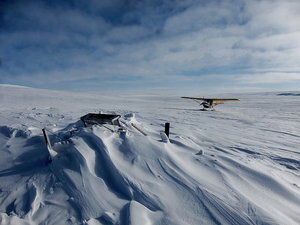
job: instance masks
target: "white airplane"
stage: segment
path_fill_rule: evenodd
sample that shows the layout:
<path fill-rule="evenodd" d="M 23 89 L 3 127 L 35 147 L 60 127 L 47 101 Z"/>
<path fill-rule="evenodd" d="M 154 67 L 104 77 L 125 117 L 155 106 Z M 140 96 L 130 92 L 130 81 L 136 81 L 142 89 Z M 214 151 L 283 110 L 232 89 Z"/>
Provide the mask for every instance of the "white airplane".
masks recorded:
<path fill-rule="evenodd" d="M 181 98 L 194 100 L 199 101 L 201 101 L 200 105 L 204 106 L 202 107 L 204 108 L 200 110 L 206 111 L 210 111 L 214 110 L 214 106 L 218 105 L 219 104 L 223 104 L 225 100 L 226 101 L 239 101 L 239 99 L 230 99 L 214 98 L 206 98 L 190 97 L 181 97 Z"/>

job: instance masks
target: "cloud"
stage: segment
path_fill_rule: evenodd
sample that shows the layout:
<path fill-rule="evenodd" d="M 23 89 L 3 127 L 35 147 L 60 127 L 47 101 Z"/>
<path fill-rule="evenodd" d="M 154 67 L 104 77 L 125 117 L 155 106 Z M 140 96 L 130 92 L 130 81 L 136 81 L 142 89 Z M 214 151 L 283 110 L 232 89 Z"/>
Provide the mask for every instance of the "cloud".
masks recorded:
<path fill-rule="evenodd" d="M 88 89 L 92 83 L 123 84 L 127 88 L 135 87 L 143 82 L 150 88 L 154 85 L 164 87 L 168 82 L 183 88 L 190 86 L 200 87 L 204 85 L 212 87 L 226 85 L 230 88 L 237 84 L 253 85 L 267 83 L 262 81 L 266 79 L 271 83 L 298 82 L 300 47 L 299 41 L 300 35 L 300 2 L 292 0 L 283 1 L 277 0 L 245 0 L 181 1 L 161 0 L 123 1 L 119 0 L 87 1 L 78 0 L 72 1 L 50 1 L 42 0 L 25 2 L 17 0 L 2 3 L 0 14 L 0 56 L 2 60 L 0 71 L 0 82 L 13 83 L 41 87 L 54 87 L 61 84 L 72 87 L 81 84 Z M 262 75 L 258 75 L 258 71 L 262 71 Z M 135 82 L 138 78 L 142 82 Z"/>
<path fill-rule="evenodd" d="M 278 33 L 282 33 L 299 31 L 300 27 L 300 14 L 299 16 L 300 5 L 298 1 L 292 0 L 285 1 L 277 0 L 273 0 L 269 1 L 265 0 L 263 1 L 256 1 L 255 4 L 248 4 L 249 10 L 248 10 L 252 18 L 248 28 L 253 34 L 257 34 L 259 36 L 270 35 Z"/>
<path fill-rule="evenodd" d="M 239 4 L 236 5 L 231 3 L 231 1 L 212 1 L 205 4 L 200 4 L 196 6 L 189 8 L 182 12 L 178 14 L 174 15 L 167 19 L 164 28 L 164 32 L 168 34 L 177 34 L 185 32 L 198 31 L 208 28 L 221 29 L 228 26 L 241 24 L 247 22 L 247 16 L 241 9 L 244 5 L 243 1 Z"/>
<path fill-rule="evenodd" d="M 296 82 L 300 81 L 300 71 L 296 73 L 284 73 L 272 72 L 256 74 L 249 74 L 241 76 L 240 76 L 237 78 L 240 83 L 253 84 L 278 84 L 286 82 Z"/>

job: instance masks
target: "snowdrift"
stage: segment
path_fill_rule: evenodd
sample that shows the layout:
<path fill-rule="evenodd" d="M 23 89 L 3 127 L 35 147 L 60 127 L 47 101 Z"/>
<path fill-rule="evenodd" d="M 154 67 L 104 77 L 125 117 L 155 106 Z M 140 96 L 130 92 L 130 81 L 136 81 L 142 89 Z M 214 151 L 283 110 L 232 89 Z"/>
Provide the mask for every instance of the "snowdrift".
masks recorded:
<path fill-rule="evenodd" d="M 91 224 L 146 225 L 173 224 L 177 225 L 220 224 L 300 224 L 300 218 L 300 125 L 299 99 L 292 96 L 280 96 L 275 93 L 266 93 L 242 95 L 240 104 L 219 106 L 217 112 L 201 112 L 191 103 L 175 97 L 141 96 L 130 96 L 116 97 L 41 90 L 1 85 L 0 89 L 1 101 L 5 106 L 0 111 L 0 224 Z M 96 125 L 84 127 L 79 117 L 87 113 L 101 111 L 122 115 L 121 122 L 128 132 L 113 132 L 105 127 Z M 57 154 L 49 162 L 49 155 L 42 133 L 44 126 L 48 130 L 53 147 Z M 164 122 L 171 122 L 170 142 L 163 142 L 160 135 Z"/>

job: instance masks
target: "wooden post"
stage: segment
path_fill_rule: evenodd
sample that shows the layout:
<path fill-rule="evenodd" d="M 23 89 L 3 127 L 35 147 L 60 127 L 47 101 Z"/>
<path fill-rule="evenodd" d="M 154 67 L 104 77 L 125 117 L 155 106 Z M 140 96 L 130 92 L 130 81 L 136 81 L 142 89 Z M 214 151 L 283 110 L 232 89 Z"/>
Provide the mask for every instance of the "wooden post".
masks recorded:
<path fill-rule="evenodd" d="M 52 149 L 52 146 L 47 132 L 45 128 L 42 129 L 44 137 L 47 147 L 49 154 L 49 161 L 51 162 L 54 157 L 55 157 L 57 153 Z"/>
<path fill-rule="evenodd" d="M 52 149 L 51 143 L 47 132 L 45 128 L 42 129 L 44 137 L 47 147 L 51 148 Z"/>
<path fill-rule="evenodd" d="M 165 123 L 165 133 L 169 139 L 169 135 L 170 123 Z"/>
<path fill-rule="evenodd" d="M 132 126 L 141 133 L 145 136 L 147 136 L 147 135 L 143 130 L 133 123 L 131 123 Z"/>

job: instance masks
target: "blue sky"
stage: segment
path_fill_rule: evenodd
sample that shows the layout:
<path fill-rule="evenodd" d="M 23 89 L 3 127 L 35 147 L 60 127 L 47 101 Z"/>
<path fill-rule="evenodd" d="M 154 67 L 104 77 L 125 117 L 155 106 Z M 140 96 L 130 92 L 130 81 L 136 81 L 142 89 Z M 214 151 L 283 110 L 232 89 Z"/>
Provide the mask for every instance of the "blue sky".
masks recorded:
<path fill-rule="evenodd" d="M 166 91 L 183 93 L 271 91 L 276 90 L 300 90 L 300 1 L 296 0 L 72 0 L 0 0 L 0 83 L 21 85 L 40 88 L 86 90 L 135 90 Z"/>

